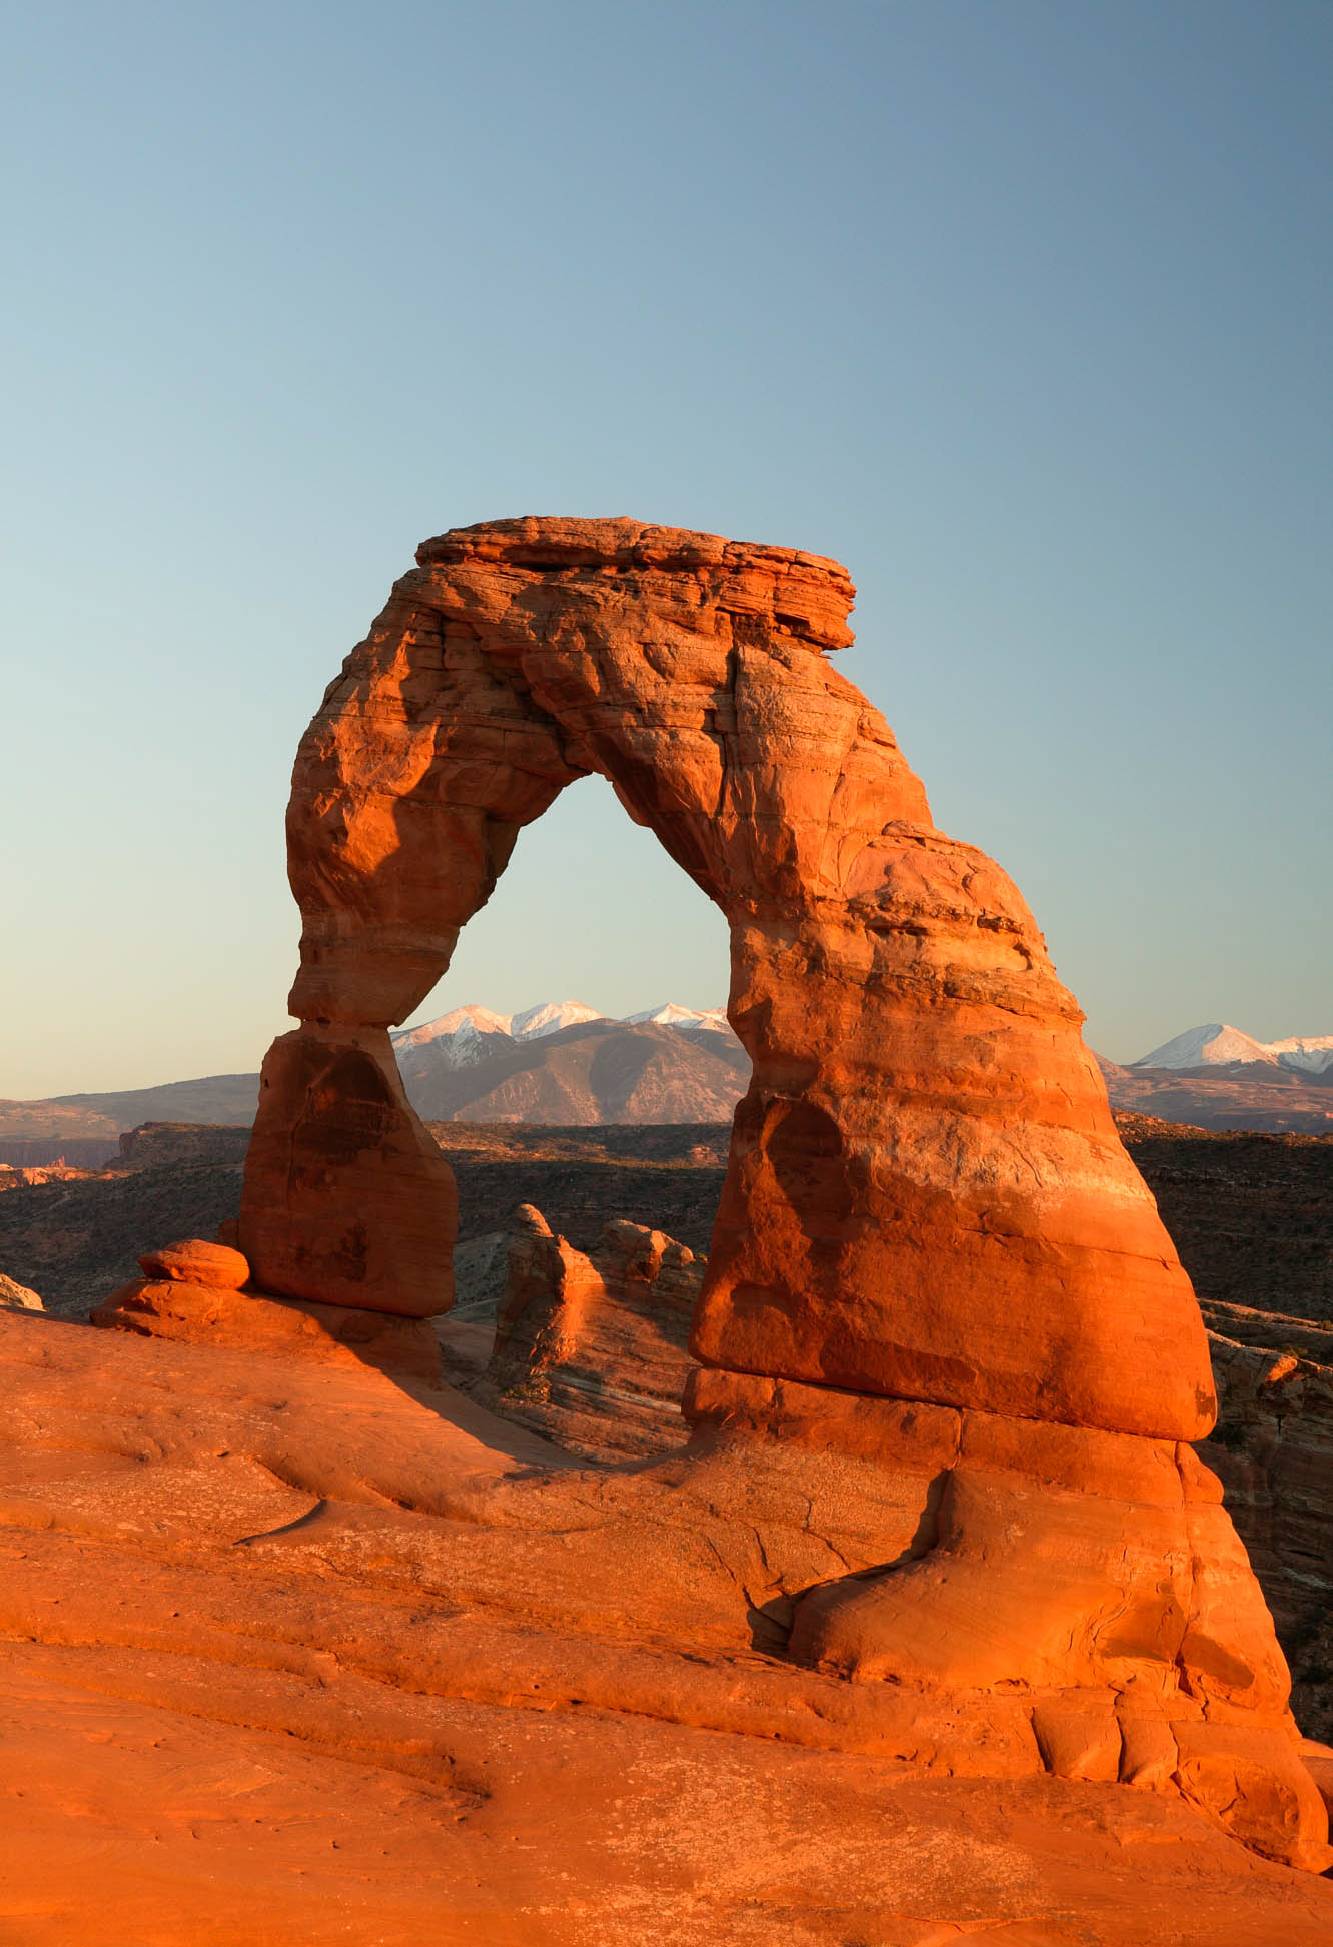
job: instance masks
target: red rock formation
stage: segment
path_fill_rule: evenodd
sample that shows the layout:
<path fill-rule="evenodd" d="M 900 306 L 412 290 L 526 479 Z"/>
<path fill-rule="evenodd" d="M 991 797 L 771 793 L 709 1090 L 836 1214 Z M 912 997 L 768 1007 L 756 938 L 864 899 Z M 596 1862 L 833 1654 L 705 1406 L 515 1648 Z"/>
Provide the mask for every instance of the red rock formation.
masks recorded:
<path fill-rule="evenodd" d="M 272 1293 L 410 1316 L 424 1316 L 447 1309 L 452 1301 L 452 1250 L 458 1228 L 454 1175 L 407 1103 L 384 1029 L 328 1030 L 309 1026 L 274 1042 L 262 1066 L 258 1115 L 246 1157 L 240 1235 L 258 1284 Z"/>
<path fill-rule="evenodd" d="M 440 1376 L 439 1340 L 423 1321 L 338 1305 L 276 1297 L 249 1286 L 250 1267 L 243 1253 L 227 1243 L 191 1238 L 145 1253 L 139 1261 L 145 1275 L 120 1287 L 89 1315 L 93 1325 L 149 1337 L 292 1354 L 298 1357 L 366 1365 L 431 1382 Z"/>
<path fill-rule="evenodd" d="M 935 1947 L 948 1940 L 1020 1947 L 1325 1947 L 1333 1888 L 1245 1853 L 1194 1811 L 1173 1778 L 1222 1783 L 1202 1703 L 1176 1697 L 1170 1722 L 1135 1687 L 934 1693 L 905 1683 L 853 1683 L 767 1655 L 801 1591 L 906 1548 L 920 1515 L 907 1470 L 742 1434 L 650 1466 L 583 1466 L 455 1393 L 392 1381 L 360 1362 L 303 1359 L 289 1346 L 172 1343 L 0 1310 L 0 1687 L 7 1788 L 0 1800 L 0 1937 L 23 1947 L 277 1947 L 416 1947 L 429 1940 L 511 1947 L 657 1947 L 667 1939 L 740 1947 Z M 943 1412 L 868 1399 L 878 1412 Z"/>
<path fill-rule="evenodd" d="M 288 824 L 290 873 L 303 918 L 302 963 L 290 1004 L 330 1045 L 359 1035 L 366 1064 L 390 1065 L 364 1032 L 405 1019 L 445 971 L 461 926 L 488 898 L 521 830 L 575 777 L 596 769 L 729 916 L 734 940 L 730 1018 L 754 1060 L 754 1081 L 738 1115 L 695 1350 L 709 1363 L 849 1388 L 1184 1439 L 1209 1430 L 1214 1402 L 1198 1308 L 1153 1203 L 1119 1143 L 1076 1005 L 1055 979 L 1040 936 L 1015 888 L 985 856 L 940 834 L 885 721 L 828 663 L 826 651 L 846 644 L 852 588 L 843 569 L 818 557 L 619 521 L 502 522 L 429 541 L 328 694 L 298 752 Z M 415 1260 L 316 1289 L 319 1217 L 344 1252 L 349 1228 L 388 1229 L 352 1177 L 396 1129 L 410 1143 L 413 1119 L 400 1102 L 367 1133 L 364 1109 L 332 1105 L 315 1147 L 292 1113 L 305 1081 L 269 1078 L 256 1128 L 242 1234 L 264 1287 L 412 1312 L 439 1307 L 436 1267 Z M 305 1230 L 286 1213 L 296 1183 L 314 1215 Z"/>
<path fill-rule="evenodd" d="M 431 1382 L 440 1376 L 440 1346 L 425 1321 L 290 1298 L 276 1298 L 258 1291 L 168 1279 L 144 1279 L 126 1283 L 90 1313 L 90 1322 L 98 1327 L 206 1347 L 228 1346 L 295 1358 L 370 1367 L 402 1377 Z"/>
<path fill-rule="evenodd" d="M 508 1252 L 506 1286 L 498 1308 L 494 1345 L 480 1396 L 497 1403 L 501 1411 L 539 1429 L 568 1449 L 600 1460 L 649 1455 L 683 1445 L 688 1430 L 681 1416 L 681 1400 L 690 1366 L 685 1347 L 705 1268 L 688 1248 L 657 1230 L 623 1220 L 610 1222 L 592 1253 L 585 1254 L 551 1231 L 540 1212 L 526 1205 L 518 1213 Z"/>
<path fill-rule="evenodd" d="M 448 1173 L 401 1095 L 385 1030 L 415 1009 L 446 969 L 461 927 L 489 897 L 519 834 L 573 778 L 597 771 L 728 916 L 733 947 L 729 1018 L 754 1062 L 733 1142 L 692 1348 L 706 1367 L 690 1400 L 695 1421 L 762 1449 L 829 1445 L 893 1471 L 902 1519 L 884 1552 L 818 1589 L 792 1587 L 794 1652 L 819 1669 L 954 1695 L 998 1687 L 1048 1691 L 1037 1735 L 1054 1766 L 1080 1778 L 1158 1767 L 1260 1849 L 1310 1864 L 1325 1858 L 1318 1796 L 1294 1756 L 1285 1672 L 1266 1611 L 1209 1476 L 1183 1444 L 1208 1432 L 1216 1410 L 1202 1320 L 1154 1202 L 1118 1140 L 1097 1066 L 1023 899 L 991 860 L 940 832 L 886 722 L 826 659 L 847 642 L 851 584 L 838 565 L 813 556 L 622 521 L 524 520 L 455 531 L 427 544 L 329 690 L 298 751 L 288 821 L 289 875 L 303 915 L 301 966 L 289 1004 L 304 1025 L 270 1051 L 246 1175 L 240 1239 L 264 1290 L 412 1316 L 444 1308 L 453 1215 Z"/>
<path fill-rule="evenodd" d="M 249 1280 L 250 1268 L 244 1254 L 230 1245 L 198 1238 L 191 1238 L 156 1248 L 140 1256 L 139 1263 L 146 1278 L 175 1280 L 237 1290 Z"/>
<path fill-rule="evenodd" d="M 44 1310 L 43 1301 L 37 1292 L 0 1273 L 0 1306 L 9 1306 L 17 1309 Z"/>

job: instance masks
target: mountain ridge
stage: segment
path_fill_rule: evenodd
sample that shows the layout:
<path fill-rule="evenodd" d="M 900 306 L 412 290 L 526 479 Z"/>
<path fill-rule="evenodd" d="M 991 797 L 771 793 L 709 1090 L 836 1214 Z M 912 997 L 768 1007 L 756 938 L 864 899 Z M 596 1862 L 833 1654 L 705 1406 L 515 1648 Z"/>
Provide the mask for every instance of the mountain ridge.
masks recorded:
<path fill-rule="evenodd" d="M 620 1018 L 605 1016 L 582 1000 L 545 1001 L 510 1015 L 473 1003 L 391 1034 L 408 1097 L 425 1120 L 580 1126 L 613 1123 L 655 1124 L 728 1121 L 748 1082 L 749 1062 L 721 1007 L 697 1008 L 670 1001 Z M 1223 1023 L 1209 1023 L 1172 1038 L 1139 1062 L 1121 1065 L 1097 1056 L 1114 1107 L 1209 1129 L 1321 1134 L 1333 1131 L 1333 1036 L 1296 1036 L 1264 1044 Z M 120 1132 L 147 1122 L 184 1122 L 243 1127 L 253 1120 L 258 1084 L 256 1074 L 228 1074 L 120 1091 L 75 1093 L 28 1101 L 0 1101 L 0 1163 L 52 1162 L 66 1145 L 79 1144 L 79 1162 L 93 1162 L 84 1145 L 100 1141 L 113 1156 Z"/>

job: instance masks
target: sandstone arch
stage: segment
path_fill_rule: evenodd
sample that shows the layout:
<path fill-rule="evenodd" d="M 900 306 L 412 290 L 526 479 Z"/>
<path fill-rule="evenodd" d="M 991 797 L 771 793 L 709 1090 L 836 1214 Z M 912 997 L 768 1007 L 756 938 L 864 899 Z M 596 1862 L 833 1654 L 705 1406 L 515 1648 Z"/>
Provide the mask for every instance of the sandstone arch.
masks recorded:
<path fill-rule="evenodd" d="M 626 1615 L 664 1571 L 654 1628 L 689 1634 L 693 1596 L 671 1579 L 681 1536 L 703 1536 L 744 1617 L 751 1576 L 788 1617 L 785 1653 L 829 1673 L 902 1685 L 904 1723 L 949 1721 L 976 1766 L 1178 1790 L 1260 1851 L 1318 1868 L 1328 1861 L 1321 1801 L 1297 1756 L 1285 1668 L 1262 1597 L 1209 1474 L 1186 1444 L 1211 1428 L 1214 1408 L 1205 1337 L 1194 1296 L 1150 1196 L 1119 1142 L 1079 1015 L 1016 888 L 987 857 L 940 832 L 886 722 L 827 660 L 844 643 L 853 588 L 841 567 L 817 557 L 622 520 L 494 522 L 429 541 L 331 687 L 299 747 L 288 819 L 289 876 L 303 916 L 301 965 L 289 1002 L 301 1025 L 269 1051 L 245 1177 L 240 1238 L 259 1291 L 413 1317 L 443 1308 L 454 1223 L 452 1176 L 404 1100 L 388 1038 L 446 970 L 460 928 L 488 898 L 520 832 L 573 779 L 596 770 L 728 916 L 733 950 L 729 1017 L 752 1056 L 693 1338 L 700 1365 L 685 1405 L 701 1436 L 678 1466 L 596 1484 L 637 1563 Z M 610 1528 L 569 1544 L 556 1573 L 595 1576 Z M 508 1489 L 498 1546 L 527 1486 Z"/>
<path fill-rule="evenodd" d="M 1214 1413 L 1205 1339 L 1190 1287 L 1147 1191 L 1119 1143 L 1076 1005 L 1057 980 L 1025 902 L 992 861 L 941 833 L 885 719 L 829 664 L 828 652 L 848 643 L 852 584 L 838 564 L 803 554 L 622 521 L 524 520 L 459 530 L 428 543 L 330 689 L 299 748 L 288 820 L 290 878 L 303 915 L 301 966 L 289 1005 L 306 1026 L 271 1054 L 247 1180 L 243 1239 L 260 1281 L 272 1290 L 410 1314 L 438 1308 L 450 1220 L 447 1172 L 401 1099 L 384 1031 L 414 1009 L 446 969 L 460 928 L 489 897 L 519 834 L 572 779 L 596 770 L 728 916 L 732 938 L 731 1019 L 754 1061 L 754 1083 L 738 1114 L 695 1347 L 710 1367 L 1164 1437 L 1200 1437 Z"/>

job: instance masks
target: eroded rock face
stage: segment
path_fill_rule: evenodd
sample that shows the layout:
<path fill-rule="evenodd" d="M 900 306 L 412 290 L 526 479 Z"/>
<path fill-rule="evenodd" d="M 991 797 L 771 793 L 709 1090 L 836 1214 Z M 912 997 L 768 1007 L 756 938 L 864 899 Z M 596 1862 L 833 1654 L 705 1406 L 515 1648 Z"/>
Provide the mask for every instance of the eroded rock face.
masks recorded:
<path fill-rule="evenodd" d="M 92 1325 L 138 1336 L 212 1347 L 223 1345 L 314 1360 L 375 1367 L 409 1379 L 435 1381 L 440 1375 L 439 1343 L 430 1327 L 422 1320 L 268 1294 L 249 1285 L 250 1267 L 243 1253 L 227 1242 L 190 1238 L 144 1253 L 139 1262 L 144 1275 L 122 1285 L 89 1314 Z"/>
<path fill-rule="evenodd" d="M 742 1578 L 756 1642 L 854 1686 L 902 1684 L 922 1717 L 962 1697 L 1041 1697 L 1024 1726 L 1058 1776 L 1166 1780 L 1259 1850 L 1309 1866 L 1327 1860 L 1321 1800 L 1295 1755 L 1285 1664 L 1215 1481 L 1187 1446 L 1213 1426 L 1215 1402 L 1202 1317 L 1154 1202 L 1120 1143 L 1080 1019 L 1019 893 L 990 859 L 940 832 L 884 718 L 829 666 L 827 651 L 847 644 L 851 583 L 835 562 L 626 521 L 524 520 L 459 530 L 427 543 L 326 696 L 298 751 L 288 821 L 289 876 L 303 915 L 301 964 L 289 1005 L 304 1025 L 270 1051 L 246 1173 L 239 1241 L 265 1291 L 414 1317 L 444 1309 L 454 1221 L 450 1175 L 401 1094 L 387 1036 L 438 982 L 464 924 L 491 895 L 519 833 L 575 778 L 596 771 L 725 913 L 731 929 L 730 1021 L 752 1059 L 691 1342 L 701 1366 L 686 1404 L 698 1432 L 683 1478 L 703 1481 L 710 1439 L 729 1443 L 723 1495 L 739 1508 L 763 1468 L 813 1470 L 821 1450 L 871 1468 L 896 1516 L 859 1557 L 833 1546 L 818 1575 L 772 1577 L 776 1533 L 765 1515 L 746 1525 L 763 1568 Z M 556 1296 L 528 1350 L 589 1306 L 588 1261 L 562 1256 L 542 1274 Z M 636 1570 L 647 1584 L 661 1570 L 651 1536 Z"/>
<path fill-rule="evenodd" d="M 706 1265 L 686 1247 L 656 1230 L 624 1220 L 608 1224 L 597 1246 L 587 1255 L 552 1233 L 541 1214 L 528 1205 L 518 1216 L 509 1246 L 505 1289 L 498 1309 L 495 1342 L 481 1396 L 493 1400 L 504 1413 L 540 1428 L 569 1450 L 600 1459 L 646 1456 L 684 1445 L 688 1430 L 681 1416 L 681 1400 L 691 1363 L 685 1348 Z"/>
<path fill-rule="evenodd" d="M 246 1161 L 240 1227 L 243 1247 L 259 1287 L 277 1294 L 409 1316 L 425 1316 L 447 1309 L 452 1301 L 452 1251 L 457 1232 L 457 1204 L 452 1171 L 406 1102 L 385 1030 L 307 1029 L 275 1040 L 261 1069 L 259 1110 Z"/>
<path fill-rule="evenodd" d="M 290 1005 L 327 1050 L 342 1035 L 388 1072 L 388 1053 L 366 1033 L 405 1019 L 445 971 L 462 925 L 489 897 L 519 834 L 573 778 L 596 770 L 728 916 L 732 933 L 731 1019 L 755 1066 L 739 1112 L 694 1348 L 707 1363 L 842 1387 L 1174 1438 L 1196 1438 L 1212 1424 L 1213 1394 L 1199 1311 L 1152 1200 L 1119 1143 L 1076 1005 L 1055 977 L 1038 930 L 1014 886 L 990 860 L 934 828 L 924 792 L 879 713 L 829 665 L 827 651 L 847 644 L 852 587 L 843 569 L 819 557 L 623 521 L 522 520 L 456 531 L 429 542 L 329 691 L 298 752 L 288 821 L 289 871 L 303 917 L 302 962 Z M 368 1158 L 413 1139 L 414 1119 L 400 1100 L 369 1129 L 360 1106 L 332 1104 L 314 1140 L 296 1087 L 269 1074 L 247 1175 L 243 1240 L 265 1287 L 411 1313 L 441 1305 L 431 1272 L 406 1256 L 333 1276 L 316 1233 L 336 1235 L 388 1226 L 366 1203 Z M 295 1184 L 311 1222 L 288 1214 Z M 389 1188 L 400 1169 L 374 1167 Z"/>
<path fill-rule="evenodd" d="M 138 1262 L 145 1278 L 174 1280 L 238 1290 L 250 1278 L 250 1267 L 244 1255 L 232 1246 L 212 1240 L 192 1238 L 171 1243 L 142 1254 Z"/>
<path fill-rule="evenodd" d="M 171 1340 L 202 1347 L 225 1346 L 272 1353 L 304 1363 L 310 1360 L 373 1368 L 404 1378 L 432 1382 L 441 1374 L 438 1342 L 426 1321 L 291 1298 L 277 1298 L 263 1292 L 171 1277 L 149 1277 L 125 1283 L 89 1314 L 92 1325 L 145 1338 Z"/>

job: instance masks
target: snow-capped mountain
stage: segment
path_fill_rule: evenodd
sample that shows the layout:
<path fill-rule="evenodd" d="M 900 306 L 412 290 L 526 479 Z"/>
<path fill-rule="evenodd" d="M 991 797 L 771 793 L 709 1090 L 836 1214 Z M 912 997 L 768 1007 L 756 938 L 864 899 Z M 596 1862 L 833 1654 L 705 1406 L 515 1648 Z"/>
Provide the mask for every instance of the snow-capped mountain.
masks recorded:
<path fill-rule="evenodd" d="M 515 1041 L 538 1039 L 568 1027 L 604 1018 L 598 1011 L 579 1001 L 546 1002 L 510 1016 L 477 1004 L 467 1004 L 412 1028 L 391 1031 L 391 1040 L 399 1056 L 427 1048 L 448 1052 L 456 1064 L 477 1059 L 497 1046 L 496 1036 Z"/>
<path fill-rule="evenodd" d="M 401 1056 L 411 1050 L 439 1042 L 451 1046 L 456 1059 L 478 1059 L 485 1051 L 487 1042 L 497 1036 L 509 1036 L 510 1018 L 475 1004 L 455 1009 L 445 1015 L 413 1028 L 394 1031 L 390 1036 L 396 1051 Z"/>
<path fill-rule="evenodd" d="M 582 1001 L 544 1002 L 509 1016 L 474 1004 L 392 1035 L 399 1068 L 409 1100 L 423 1118 L 438 1120 L 518 1121 L 558 1124 L 710 1122 L 729 1119 L 749 1079 L 749 1061 L 720 1008 L 698 1009 L 671 1001 L 623 1019 L 608 1017 Z"/>
<path fill-rule="evenodd" d="M 1216 1066 L 1261 1064 L 1308 1074 L 1321 1074 L 1333 1067 L 1333 1035 L 1317 1037 L 1291 1037 L 1264 1043 L 1227 1023 L 1209 1023 L 1187 1030 L 1150 1052 L 1131 1066 L 1142 1068 L 1186 1070 Z"/>
<path fill-rule="evenodd" d="M 1276 1055 L 1281 1066 L 1308 1073 L 1322 1073 L 1333 1066 L 1333 1036 L 1294 1037 L 1265 1044 Z"/>
<path fill-rule="evenodd" d="M 509 1016 L 477 1004 L 465 1005 L 415 1027 L 393 1031 L 391 1038 L 407 1077 L 424 1063 L 454 1067 L 469 1066 L 511 1044 L 537 1041 L 573 1027 L 603 1022 L 627 1026 L 652 1026 L 674 1028 L 686 1034 L 710 1031 L 731 1035 L 724 1008 L 698 1010 L 672 1001 L 625 1017 L 609 1017 L 579 999 L 544 1002 Z"/>
<path fill-rule="evenodd" d="M 508 1030 L 515 1039 L 522 1041 L 535 1039 L 559 1032 L 569 1027 L 607 1018 L 598 1010 L 578 1000 L 565 1000 L 541 1003 L 511 1017 Z"/>
<path fill-rule="evenodd" d="M 731 1032 L 725 1009 L 720 1007 L 707 1010 L 696 1010 L 671 1001 L 651 1010 L 639 1012 L 623 1017 L 630 1025 L 643 1023 L 687 1029 L 709 1029 L 721 1032 Z"/>

